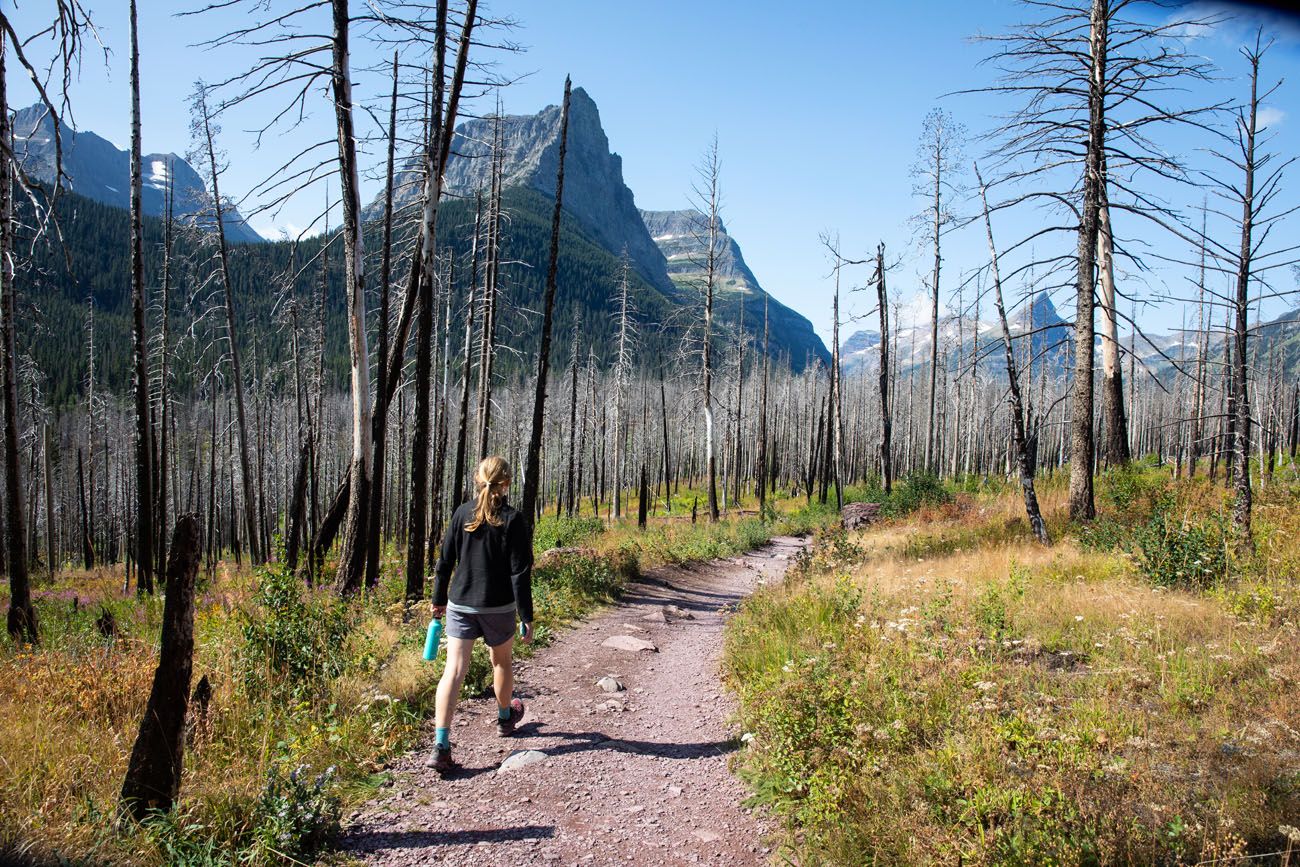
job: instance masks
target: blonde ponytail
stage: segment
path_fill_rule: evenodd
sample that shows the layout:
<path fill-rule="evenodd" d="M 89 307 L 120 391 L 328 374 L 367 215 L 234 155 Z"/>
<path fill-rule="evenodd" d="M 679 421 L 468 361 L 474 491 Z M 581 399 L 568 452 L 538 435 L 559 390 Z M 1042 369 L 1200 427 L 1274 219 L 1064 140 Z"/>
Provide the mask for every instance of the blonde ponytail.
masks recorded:
<path fill-rule="evenodd" d="M 473 532 L 485 523 L 497 528 L 503 523 L 499 513 L 511 483 L 511 472 L 509 464 L 500 456 L 490 456 L 481 461 L 475 473 L 475 481 L 478 486 L 473 518 L 465 525 L 466 531 Z"/>

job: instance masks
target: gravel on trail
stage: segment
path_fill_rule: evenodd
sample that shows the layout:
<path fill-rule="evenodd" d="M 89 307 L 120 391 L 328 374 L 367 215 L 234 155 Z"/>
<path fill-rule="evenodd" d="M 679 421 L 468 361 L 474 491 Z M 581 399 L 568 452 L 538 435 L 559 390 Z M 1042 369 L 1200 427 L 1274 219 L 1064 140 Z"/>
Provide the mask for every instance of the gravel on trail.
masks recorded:
<path fill-rule="evenodd" d="M 728 755 L 742 746 L 727 722 L 736 705 L 718 677 L 724 622 L 737 603 L 761 584 L 779 580 L 805 540 L 781 536 L 747 555 L 707 563 L 655 569 L 628 587 L 618 603 L 557 636 L 556 642 L 516 666 L 516 694 L 526 702 L 527 714 L 513 738 L 497 736 L 491 696 L 460 702 L 452 729 L 453 754 L 465 769 L 444 780 L 428 766 L 432 756 L 432 719 L 423 746 L 394 763 L 394 780 L 381 796 L 347 817 L 341 849 L 349 856 L 374 865 L 460 864 L 499 865 L 541 862 L 547 864 L 766 864 L 772 825 L 762 814 L 743 807 L 744 787 L 728 771 Z M 654 645 L 658 650 L 628 650 L 605 642 L 623 634 Z"/>

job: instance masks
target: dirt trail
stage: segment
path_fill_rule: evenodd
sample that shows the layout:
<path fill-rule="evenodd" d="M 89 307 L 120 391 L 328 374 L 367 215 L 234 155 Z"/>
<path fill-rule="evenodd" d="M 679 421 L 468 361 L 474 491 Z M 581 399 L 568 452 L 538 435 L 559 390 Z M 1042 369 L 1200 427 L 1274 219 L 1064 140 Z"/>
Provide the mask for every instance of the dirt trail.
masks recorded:
<path fill-rule="evenodd" d="M 495 705 L 489 697 L 462 702 L 451 734 L 456 758 L 466 766 L 459 776 L 443 781 L 426 765 L 431 753 L 428 745 L 399 761 L 395 781 L 385 794 L 350 817 L 341 848 L 353 856 L 374 865 L 455 864 L 687 864 L 691 863 L 762 864 L 768 860 L 766 821 L 742 807 L 743 787 L 728 773 L 727 760 L 737 741 L 725 722 L 735 706 L 717 676 L 724 619 L 734 605 L 760 584 L 780 579 L 804 540 L 782 537 L 746 556 L 694 566 L 658 568 L 630 587 L 619 603 L 559 637 L 556 642 L 516 668 L 516 692 L 528 705 L 527 717 L 514 738 L 501 739 L 495 733 Z M 659 652 L 621 650 L 601 645 L 608 637 L 628 635 L 654 643 Z M 528 750 L 535 762 L 513 770 L 497 770 L 506 757 Z M 625 690 L 608 694 L 595 682 L 608 675 L 620 681 Z M 653 620 L 667 606 L 677 606 L 692 616 L 668 614 L 666 623 Z"/>

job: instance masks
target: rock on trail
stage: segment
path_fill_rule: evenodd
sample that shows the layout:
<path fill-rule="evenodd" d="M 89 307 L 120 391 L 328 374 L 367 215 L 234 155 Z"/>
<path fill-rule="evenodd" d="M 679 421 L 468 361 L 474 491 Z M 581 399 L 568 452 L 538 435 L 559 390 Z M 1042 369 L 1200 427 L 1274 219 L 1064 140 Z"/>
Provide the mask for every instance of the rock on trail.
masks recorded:
<path fill-rule="evenodd" d="M 394 785 L 348 818 L 341 847 L 348 855 L 372 865 L 551 863 L 555 864 L 765 864 L 769 859 L 766 839 L 772 827 L 765 817 L 740 806 L 746 792 L 728 770 L 728 755 L 742 745 L 726 722 L 735 705 L 720 682 L 718 668 L 725 615 L 755 587 L 780 578 L 804 540 L 782 537 L 744 557 L 691 566 L 660 568 L 628 588 L 621 600 L 580 627 L 563 632 L 551 646 L 516 664 L 516 691 L 527 704 L 527 715 L 513 738 L 498 738 L 491 697 L 461 702 L 453 732 L 453 748 L 465 771 L 444 781 L 427 765 L 433 730 L 425 746 L 398 761 Z M 645 624 L 634 636 L 632 623 Z"/>

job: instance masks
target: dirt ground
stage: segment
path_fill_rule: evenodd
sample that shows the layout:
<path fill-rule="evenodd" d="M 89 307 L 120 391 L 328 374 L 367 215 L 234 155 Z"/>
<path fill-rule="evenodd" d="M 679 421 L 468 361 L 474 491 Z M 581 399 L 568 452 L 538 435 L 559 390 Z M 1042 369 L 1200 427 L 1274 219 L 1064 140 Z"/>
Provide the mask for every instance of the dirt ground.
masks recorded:
<path fill-rule="evenodd" d="M 544 863 L 551 864 L 765 864 L 769 859 L 768 820 L 742 806 L 744 788 L 728 771 L 728 754 L 741 747 L 738 733 L 727 726 L 735 705 L 718 679 L 725 616 L 759 584 L 779 580 L 804 540 L 782 537 L 748 555 L 694 566 L 658 568 L 630 587 L 618 604 L 559 636 L 556 642 L 516 668 L 516 694 L 527 703 L 527 715 L 513 738 L 497 737 L 494 703 L 489 696 L 460 703 L 452 733 L 454 756 L 466 767 L 456 776 L 443 780 L 427 765 L 432 755 L 432 720 L 425 746 L 397 762 L 394 782 L 384 795 L 348 817 L 341 848 L 356 859 L 375 865 Z M 630 650 L 602 645 L 616 635 L 650 641 L 658 650 Z"/>

